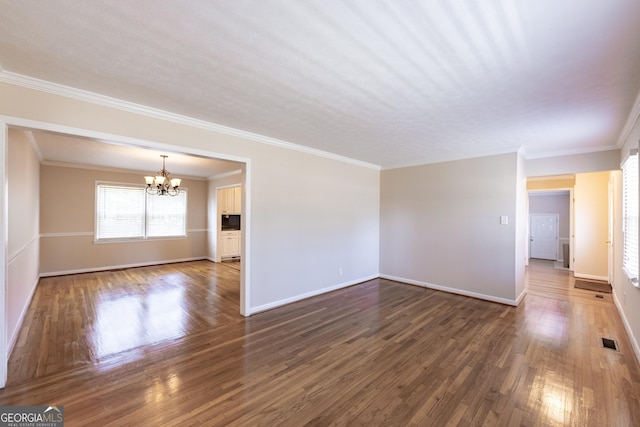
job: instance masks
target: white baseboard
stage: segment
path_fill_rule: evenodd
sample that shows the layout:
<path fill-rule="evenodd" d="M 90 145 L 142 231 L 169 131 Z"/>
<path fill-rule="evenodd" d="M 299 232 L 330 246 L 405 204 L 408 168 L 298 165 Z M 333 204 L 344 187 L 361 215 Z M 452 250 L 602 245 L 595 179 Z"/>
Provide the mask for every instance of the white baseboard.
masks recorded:
<path fill-rule="evenodd" d="M 341 283 L 336 285 L 302 294 L 280 300 L 255 307 L 251 307 L 247 315 L 251 315 L 272 309 L 315 296 L 333 291 L 378 278 L 380 276 L 376 274 L 346 282 Z"/>
<path fill-rule="evenodd" d="M 153 261 L 149 262 L 118 265 L 95 267 L 82 269 L 68 270 L 62 271 L 41 273 L 39 277 L 46 277 L 76 274 L 96 272 L 129 268 L 141 267 L 166 264 L 185 262 L 202 260 L 209 259 L 205 257 L 194 257 L 190 258 L 176 259 L 171 260 Z"/>
<path fill-rule="evenodd" d="M 622 320 L 628 337 L 637 360 L 640 365 L 640 346 L 635 338 L 631 327 L 626 317 L 614 289 L 612 292 L 615 305 Z"/>
<path fill-rule="evenodd" d="M 39 278 L 38 277 L 32 287 L 28 298 L 26 303 L 23 308 L 18 320 L 17 325 L 10 338 L 8 343 L 7 350 L 7 359 L 9 358 L 13 350 L 18 338 L 27 312 L 36 290 L 38 284 Z"/>
<path fill-rule="evenodd" d="M 583 274 L 575 273 L 575 270 L 574 272 L 574 277 L 577 278 L 587 279 L 603 281 L 608 282 L 609 278 L 606 276 L 602 276 Z"/>
<path fill-rule="evenodd" d="M 519 305 L 526 295 L 527 293 L 525 288 L 516 299 L 516 306 Z"/>
<path fill-rule="evenodd" d="M 479 293 L 458 289 L 410 279 L 394 276 L 381 274 L 380 278 L 386 279 L 409 284 L 419 286 L 451 293 L 499 303 L 513 306 L 517 306 L 520 301 L 524 296 L 524 291 L 518 298 L 518 300 L 512 300 Z"/>

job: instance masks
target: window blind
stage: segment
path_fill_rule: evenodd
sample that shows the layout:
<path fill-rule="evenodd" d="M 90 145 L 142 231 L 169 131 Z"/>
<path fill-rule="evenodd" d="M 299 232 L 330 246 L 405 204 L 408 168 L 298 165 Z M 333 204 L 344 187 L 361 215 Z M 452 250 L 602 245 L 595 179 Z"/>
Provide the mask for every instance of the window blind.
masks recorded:
<path fill-rule="evenodd" d="M 149 237 L 167 237 L 186 236 L 187 193 L 183 188 L 177 196 L 160 196 L 147 194 L 144 187 L 98 183 L 96 194 L 96 240 L 117 239 L 141 239 Z"/>
<path fill-rule="evenodd" d="M 97 239 L 123 238 L 139 238 L 144 237 L 145 191 L 144 188 L 118 186 L 99 184 L 97 188 L 96 219 L 97 217 L 96 236 Z"/>
<path fill-rule="evenodd" d="M 147 237 L 174 236 L 186 236 L 186 193 L 183 189 L 177 196 L 165 196 L 147 195 L 147 214 L 146 218 L 147 222 Z"/>
<path fill-rule="evenodd" d="M 632 279 L 636 279 L 635 284 L 637 283 L 639 268 L 638 235 L 638 217 L 639 211 L 638 197 L 639 185 L 638 181 L 639 177 L 638 172 L 638 154 L 636 149 L 631 154 L 625 161 L 623 165 L 623 234 L 624 238 L 623 259 L 623 267 L 628 276 Z"/>

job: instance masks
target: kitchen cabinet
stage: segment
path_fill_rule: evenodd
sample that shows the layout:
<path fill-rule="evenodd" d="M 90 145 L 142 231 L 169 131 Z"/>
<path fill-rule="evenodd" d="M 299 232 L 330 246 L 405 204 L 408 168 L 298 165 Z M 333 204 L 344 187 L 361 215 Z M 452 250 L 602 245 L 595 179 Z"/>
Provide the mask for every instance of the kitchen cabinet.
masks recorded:
<path fill-rule="evenodd" d="M 239 257 L 241 250 L 241 246 L 240 231 L 222 231 L 220 238 L 220 258 Z"/>
<path fill-rule="evenodd" d="M 238 186 L 230 188 L 233 190 L 233 212 L 231 213 L 237 214 L 241 214 L 242 195 L 241 186 Z"/>
<path fill-rule="evenodd" d="M 221 214 L 241 214 L 242 195 L 241 186 L 236 186 L 234 187 L 223 188 L 218 190 L 218 202 Z"/>

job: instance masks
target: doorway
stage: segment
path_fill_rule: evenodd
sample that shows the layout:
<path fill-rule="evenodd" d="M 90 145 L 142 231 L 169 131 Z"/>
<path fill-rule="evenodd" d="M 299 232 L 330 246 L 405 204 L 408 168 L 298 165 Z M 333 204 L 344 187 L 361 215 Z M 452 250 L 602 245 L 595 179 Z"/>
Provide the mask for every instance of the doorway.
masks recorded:
<path fill-rule="evenodd" d="M 77 138 L 83 138 L 87 141 L 108 141 L 116 147 L 135 147 L 148 150 L 152 149 L 170 152 L 180 155 L 236 162 L 241 165 L 241 181 L 244 190 L 242 196 L 246 205 L 249 201 L 251 184 L 250 159 L 180 146 L 165 144 L 118 135 L 36 121 L 3 117 L 0 135 L 0 148 L 4 154 L 1 162 L 0 169 L 6 181 L 8 159 L 7 152 L 9 145 L 9 129 L 18 129 L 28 132 L 43 132 L 55 135 L 66 135 Z M 0 252 L 4 261 L 2 267 L 3 271 L 2 290 L 0 294 L 0 317 L 2 324 L 0 335 L 0 387 L 4 386 L 7 376 L 7 362 L 9 342 L 12 338 L 7 333 L 8 324 L 14 325 L 22 323 L 8 318 L 7 303 L 6 297 L 9 284 L 8 278 L 12 277 L 10 260 L 17 259 L 17 255 L 9 257 L 5 247 Z M 249 249 L 250 239 L 250 230 L 247 226 L 242 236 L 243 240 L 242 248 L 243 252 L 242 262 L 240 266 L 240 292 L 239 300 L 240 315 L 250 315 L 249 304 L 250 253 Z M 16 262 L 12 265 L 26 266 L 30 273 L 39 274 L 39 267 L 32 262 L 28 263 L 20 263 Z M 5 211 L 7 202 L 1 203 L 5 207 L 0 214 L 5 230 L 9 229 L 9 218 Z M 69 231 L 70 237 L 85 238 L 94 233 L 86 231 L 79 232 Z M 5 189 L 0 190 L 1 200 L 5 200 L 7 193 Z M 242 213 L 249 224 L 249 209 Z M 198 233 L 208 231 L 197 229 Z M 39 237 L 34 240 L 39 244 Z M 23 301 L 28 301 L 28 295 Z"/>
<path fill-rule="evenodd" d="M 573 176 L 567 177 L 557 178 L 553 177 L 547 178 L 530 178 L 528 196 L 528 212 L 529 216 L 528 229 L 527 259 L 529 265 L 534 264 L 548 267 L 568 270 L 572 269 L 572 238 L 573 216 L 571 199 L 573 199 L 572 188 L 574 180 Z M 555 185 L 565 188 L 551 188 Z M 544 188 L 536 188 L 536 185 Z"/>
<path fill-rule="evenodd" d="M 604 171 L 600 172 L 590 172 L 568 175 L 528 178 L 527 185 L 529 206 L 528 214 L 544 214 L 559 213 L 557 255 L 557 259 L 566 259 L 564 248 L 568 244 L 569 254 L 568 268 L 576 278 L 605 281 L 610 281 L 613 264 L 613 214 L 612 196 L 613 190 L 612 178 L 617 171 Z M 564 198 L 563 202 L 552 206 L 549 201 L 551 197 Z M 539 255 L 529 252 L 527 258 L 529 263 Z M 530 224 L 527 236 L 534 230 Z M 528 243 L 525 250 L 532 251 Z M 565 267 L 567 263 L 563 263 L 560 268 Z M 557 261 L 554 268 L 559 268 Z"/>

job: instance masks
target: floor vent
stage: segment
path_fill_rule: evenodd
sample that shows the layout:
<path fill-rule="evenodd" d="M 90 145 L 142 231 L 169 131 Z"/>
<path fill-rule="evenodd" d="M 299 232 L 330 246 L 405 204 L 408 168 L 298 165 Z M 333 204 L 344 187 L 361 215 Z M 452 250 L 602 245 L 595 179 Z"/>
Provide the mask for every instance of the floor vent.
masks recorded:
<path fill-rule="evenodd" d="M 605 338 L 601 338 L 603 347 L 606 348 L 618 351 L 616 343 L 614 340 Z"/>
<path fill-rule="evenodd" d="M 595 297 L 600 299 L 604 299 L 604 296 L 602 295 L 596 294 Z"/>

